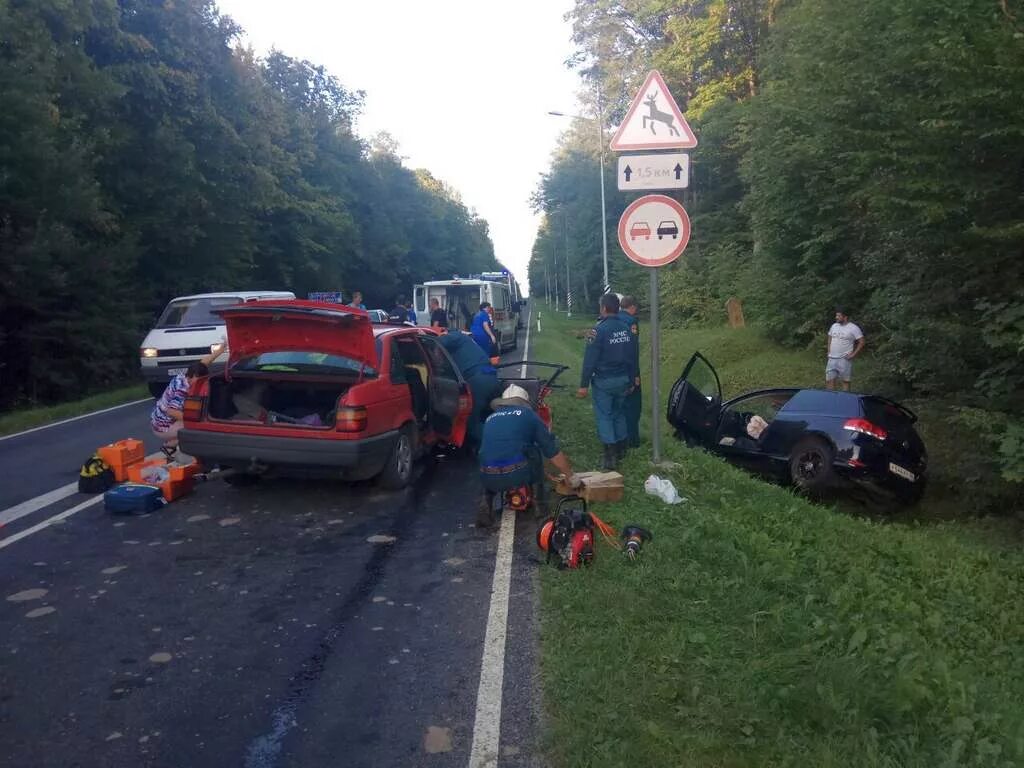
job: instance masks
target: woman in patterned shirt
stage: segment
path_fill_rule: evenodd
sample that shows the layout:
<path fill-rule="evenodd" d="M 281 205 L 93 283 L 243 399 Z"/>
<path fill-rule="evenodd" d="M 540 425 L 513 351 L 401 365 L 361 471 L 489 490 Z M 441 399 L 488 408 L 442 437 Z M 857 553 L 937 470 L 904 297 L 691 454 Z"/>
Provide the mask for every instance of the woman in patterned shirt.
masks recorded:
<path fill-rule="evenodd" d="M 226 350 L 226 343 L 215 345 L 216 352 L 212 350 L 210 354 L 191 364 L 185 372 L 174 376 L 157 402 L 151 414 L 151 425 L 154 435 L 160 439 L 165 447 L 176 447 L 178 443 L 177 435 L 183 426 L 183 413 L 184 401 L 193 382 L 197 379 L 209 375 L 209 365 Z"/>

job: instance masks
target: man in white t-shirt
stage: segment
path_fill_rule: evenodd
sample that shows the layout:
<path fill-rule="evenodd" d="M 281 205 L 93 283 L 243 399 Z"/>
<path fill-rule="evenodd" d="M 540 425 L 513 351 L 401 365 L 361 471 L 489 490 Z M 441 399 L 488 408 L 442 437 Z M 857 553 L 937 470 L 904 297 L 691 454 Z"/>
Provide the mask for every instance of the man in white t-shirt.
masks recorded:
<path fill-rule="evenodd" d="M 849 391 L 852 374 L 852 360 L 861 352 L 865 345 L 864 335 L 859 326 L 849 320 L 849 316 L 841 309 L 836 309 L 835 321 L 828 333 L 827 351 L 826 386 L 829 390 L 834 389 L 836 380 L 841 381 L 843 391 Z"/>

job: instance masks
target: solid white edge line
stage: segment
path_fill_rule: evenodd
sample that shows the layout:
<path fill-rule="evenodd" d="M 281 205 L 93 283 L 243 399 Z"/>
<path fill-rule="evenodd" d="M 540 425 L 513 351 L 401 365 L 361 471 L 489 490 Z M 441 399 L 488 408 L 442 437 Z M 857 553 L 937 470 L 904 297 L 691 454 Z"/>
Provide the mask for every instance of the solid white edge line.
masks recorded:
<path fill-rule="evenodd" d="M 103 501 L 103 495 L 99 495 L 83 502 L 71 508 L 49 518 L 33 526 L 4 539 L 0 540 L 0 550 L 16 542 L 67 518 L 85 509 L 95 505 Z"/>
<path fill-rule="evenodd" d="M 8 524 L 58 502 L 77 493 L 77 481 L 76 481 L 0 511 L 0 529 Z M 146 456 L 145 460 L 152 460 L 160 457 L 162 453 L 156 452 Z"/>
<path fill-rule="evenodd" d="M 494 768 L 498 765 L 505 653 L 511 572 L 515 527 L 515 510 L 504 509 L 502 513 L 502 518 L 498 541 L 490 605 L 483 649 L 480 679 L 478 690 L 469 768 Z"/>
<path fill-rule="evenodd" d="M 27 500 L 0 512 L 0 527 L 60 501 L 72 495 L 77 493 L 77 481 L 75 481 L 33 498 Z"/>
<path fill-rule="evenodd" d="M 531 327 L 529 320 L 526 324 L 526 339 L 524 345 L 522 361 L 523 360 L 521 368 L 520 378 L 526 378 L 527 372 L 527 368 L 526 361 L 528 360 L 529 352 L 529 347 Z"/>
<path fill-rule="evenodd" d="M 98 415 L 108 413 L 112 411 L 146 402 L 153 398 L 144 398 L 111 407 L 40 426 L 9 435 L 0 436 L 0 442 L 47 429 Z"/>

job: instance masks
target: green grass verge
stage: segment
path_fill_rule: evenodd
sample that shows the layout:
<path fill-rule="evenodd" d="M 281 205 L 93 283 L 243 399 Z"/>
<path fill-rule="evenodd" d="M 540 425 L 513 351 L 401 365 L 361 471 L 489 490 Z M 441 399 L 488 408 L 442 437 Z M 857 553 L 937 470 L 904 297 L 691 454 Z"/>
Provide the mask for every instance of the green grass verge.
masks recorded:
<path fill-rule="evenodd" d="M 19 410 L 0 414 L 0 436 L 11 434 L 36 427 L 147 397 L 149 393 L 145 385 L 135 385 L 91 396 L 77 401 L 62 403 L 57 405 Z"/>
<path fill-rule="evenodd" d="M 616 527 L 630 521 L 649 527 L 656 537 L 633 565 L 602 543 L 593 568 L 582 572 L 542 572 L 542 668 L 549 721 L 548 746 L 555 766 L 759 767 L 772 766 L 1007 766 L 1024 764 L 1024 605 L 1021 600 L 1024 563 L 1018 544 L 1001 540 L 981 523 L 887 524 L 811 504 L 783 488 L 762 482 L 701 451 L 689 450 L 666 434 L 664 457 L 677 465 L 666 473 L 689 501 L 671 507 L 645 494 L 641 485 L 649 471 L 649 443 L 624 462 L 627 491 L 623 502 L 595 506 L 594 511 Z M 667 332 L 664 391 L 693 347 L 701 346 L 715 362 L 729 358 L 729 390 L 772 384 L 816 382 L 820 366 L 806 355 L 770 349 L 755 331 L 716 331 Z M 575 367 L 552 400 L 556 432 L 577 468 L 595 468 L 599 455 L 590 403 L 572 398 L 582 347 L 572 331 L 585 325 L 544 312 L 542 334 L 532 333 L 530 358 L 566 361 Z M 764 378 L 783 368 L 791 374 L 782 381 Z"/>

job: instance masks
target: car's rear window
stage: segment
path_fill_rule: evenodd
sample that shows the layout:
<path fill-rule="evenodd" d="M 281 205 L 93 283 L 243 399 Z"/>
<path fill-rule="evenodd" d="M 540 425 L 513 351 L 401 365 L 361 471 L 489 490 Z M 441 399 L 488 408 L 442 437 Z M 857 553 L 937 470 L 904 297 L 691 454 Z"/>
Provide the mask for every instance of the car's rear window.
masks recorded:
<path fill-rule="evenodd" d="M 873 397 L 864 397 L 862 400 L 865 418 L 873 423 L 892 429 L 909 426 L 914 423 L 915 418 L 912 414 L 892 403 L 885 400 Z"/>
<path fill-rule="evenodd" d="M 234 372 L 245 372 L 330 375 L 335 374 L 357 374 L 361 372 L 366 376 L 377 376 L 377 371 L 351 358 L 312 351 L 280 351 L 263 353 L 240 359 L 233 367 Z"/>
<path fill-rule="evenodd" d="M 242 301 L 240 297 L 224 297 L 222 298 L 206 298 L 188 299 L 172 301 L 165 309 L 157 323 L 157 328 L 171 328 L 188 326 L 211 325 L 224 325 L 223 319 L 214 313 L 214 310 L 238 304 Z"/>
<path fill-rule="evenodd" d="M 854 418 L 860 416 L 860 408 L 857 396 L 850 393 L 810 389 L 805 389 L 798 392 L 789 400 L 784 409 L 787 413 L 802 413 L 840 417 Z"/>

